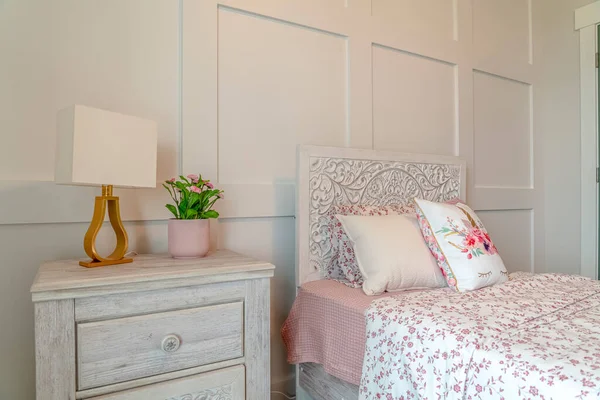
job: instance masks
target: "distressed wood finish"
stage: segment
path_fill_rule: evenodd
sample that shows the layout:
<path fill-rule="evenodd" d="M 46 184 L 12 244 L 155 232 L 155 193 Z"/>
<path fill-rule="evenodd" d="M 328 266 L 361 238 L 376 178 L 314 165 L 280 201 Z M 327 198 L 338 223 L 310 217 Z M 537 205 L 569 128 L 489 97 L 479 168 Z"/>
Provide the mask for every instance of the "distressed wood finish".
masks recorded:
<path fill-rule="evenodd" d="M 240 281 L 249 279 L 268 278 L 273 275 L 271 271 L 267 270 L 260 270 L 262 271 L 228 273 L 224 275 L 215 275 L 190 277 L 170 279 L 161 281 L 141 282 L 134 282 L 123 284 L 118 284 L 105 288 L 101 286 L 87 289 L 82 288 L 32 293 L 32 299 L 37 302 L 42 301 L 62 299 L 75 299 L 93 296 L 102 296 L 121 293 L 128 293 L 172 288 L 174 289 L 182 287 L 197 286 L 216 283 Z"/>
<path fill-rule="evenodd" d="M 78 266 L 76 260 L 43 264 L 31 289 L 36 311 L 37 400 L 107 399 L 118 400 L 138 398 L 164 400 L 195 398 L 266 399 L 270 397 L 270 278 L 273 274 L 274 265 L 251 259 L 229 251 L 218 251 L 203 259 L 181 261 L 162 256 L 141 256 L 131 265 L 98 269 L 86 269 Z M 220 387 L 215 384 L 222 380 L 226 370 L 237 371 L 234 385 Z M 170 337 L 171 348 L 162 346 L 164 337 Z"/>
<path fill-rule="evenodd" d="M 75 320 L 80 321 L 86 321 L 100 319 L 116 318 L 145 313 L 187 308 L 206 305 L 243 300 L 245 293 L 245 285 L 243 281 L 235 281 L 225 283 L 181 288 L 177 290 L 169 289 L 142 292 L 83 298 L 75 300 Z"/>
<path fill-rule="evenodd" d="M 136 256 L 133 263 L 124 265 L 89 269 L 84 269 L 72 261 L 57 261 L 43 264 L 36 277 L 31 289 L 34 301 L 50 300 L 60 298 L 74 298 L 167 288 L 192 286 L 196 284 L 205 284 L 254 278 L 258 276 L 273 276 L 270 270 L 274 268 L 271 264 L 249 258 L 227 250 L 217 250 L 204 258 L 188 260 L 176 260 L 167 255 L 142 255 Z"/>
<path fill-rule="evenodd" d="M 405 205 L 411 203 L 414 197 L 418 196 L 431 201 L 444 201 L 458 197 L 464 199 L 466 195 L 466 161 L 458 157 L 359 149 L 312 146 L 298 146 L 296 231 L 297 253 L 296 282 L 298 286 L 307 281 L 322 279 L 332 257 L 331 238 L 326 228 L 327 218 L 323 218 L 333 207 L 339 205 L 360 204 L 374 206 L 381 206 L 393 204 Z"/>
<path fill-rule="evenodd" d="M 73 318 L 74 308 L 72 299 L 38 303 L 35 304 L 35 343 L 36 365 L 36 384 L 37 400 L 75 400 L 75 324 Z"/>
<path fill-rule="evenodd" d="M 242 365 L 229 368 L 210 372 L 194 376 L 125 391 L 115 394 L 91 398 L 90 400 L 185 400 L 241 400 L 245 399 L 244 390 L 244 369 Z"/>
<path fill-rule="evenodd" d="M 322 365 L 311 363 L 306 363 L 300 365 L 300 371 L 299 382 L 306 395 L 310 396 L 313 400 L 331 400 L 335 399 L 352 400 L 357 400 L 359 397 L 359 390 L 358 386 L 352 384 L 339 379 L 327 373 L 324 369 Z M 312 400 L 308 398 L 305 400 Z"/>
<path fill-rule="evenodd" d="M 243 302 L 232 303 L 206 307 L 144 315 L 111 320 L 79 324 L 77 329 L 78 353 L 78 385 L 80 390 L 156 375 L 240 357 L 242 356 Z M 182 343 L 174 352 L 166 352 L 161 346 L 163 339 L 168 335 L 176 335 Z"/>
<path fill-rule="evenodd" d="M 245 360 L 242 356 L 242 358 L 233 359 L 217 363 L 205 365 L 201 366 L 148 377 L 101 387 L 76 392 L 76 399 L 87 399 L 91 397 L 104 395 L 106 394 L 124 391 L 130 389 L 154 384 L 199 374 L 206 372 L 244 364 Z"/>
<path fill-rule="evenodd" d="M 257 279 L 246 281 L 247 291 L 245 315 L 245 356 L 247 361 L 246 366 L 246 386 L 247 398 L 250 400 L 266 399 L 270 398 L 270 279 Z"/>

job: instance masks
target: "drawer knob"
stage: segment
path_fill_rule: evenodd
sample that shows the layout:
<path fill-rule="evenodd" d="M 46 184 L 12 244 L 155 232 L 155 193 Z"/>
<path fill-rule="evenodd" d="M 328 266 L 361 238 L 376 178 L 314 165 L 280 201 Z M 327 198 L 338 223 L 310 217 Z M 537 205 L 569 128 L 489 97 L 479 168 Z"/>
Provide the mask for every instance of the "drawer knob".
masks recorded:
<path fill-rule="evenodd" d="M 179 349 L 181 342 L 180 338 L 177 335 L 173 334 L 169 334 L 162 339 L 161 346 L 162 350 L 168 353 L 171 353 L 176 351 Z"/>

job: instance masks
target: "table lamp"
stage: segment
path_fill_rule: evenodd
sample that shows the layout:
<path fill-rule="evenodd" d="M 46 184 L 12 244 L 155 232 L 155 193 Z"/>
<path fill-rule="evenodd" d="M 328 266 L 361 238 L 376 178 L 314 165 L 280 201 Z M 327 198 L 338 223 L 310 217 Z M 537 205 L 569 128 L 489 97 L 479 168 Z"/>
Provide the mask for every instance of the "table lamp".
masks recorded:
<path fill-rule="evenodd" d="M 59 111 L 57 121 L 57 138 L 55 180 L 57 184 L 96 186 L 102 186 L 102 195 L 96 197 L 92 220 L 84 239 L 84 248 L 91 261 L 79 263 L 85 267 L 98 267 L 132 262 L 132 258 L 125 258 L 128 246 L 128 237 L 121 220 L 119 208 L 119 198 L 113 195 L 113 186 L 132 188 L 156 188 L 157 130 L 157 124 L 152 121 L 80 105 L 75 105 Z M 102 256 L 97 252 L 95 244 L 96 237 L 103 223 L 107 208 L 110 223 L 115 233 L 117 241 L 114 251 L 109 256 Z"/>

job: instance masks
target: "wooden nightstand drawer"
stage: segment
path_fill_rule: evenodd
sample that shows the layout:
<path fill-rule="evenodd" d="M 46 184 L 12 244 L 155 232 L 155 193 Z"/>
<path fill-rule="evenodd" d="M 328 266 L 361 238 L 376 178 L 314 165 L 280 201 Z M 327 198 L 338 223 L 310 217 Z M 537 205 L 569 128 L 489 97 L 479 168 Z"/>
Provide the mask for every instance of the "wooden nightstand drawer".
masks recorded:
<path fill-rule="evenodd" d="M 89 400 L 136 400 L 140 399 L 149 400 L 160 400 L 171 399 L 175 400 L 194 399 L 216 399 L 239 400 L 245 399 L 244 376 L 244 366 L 236 366 L 229 368 L 215 371 L 189 377 L 152 385 L 108 395 L 92 398 Z"/>
<path fill-rule="evenodd" d="M 252 259 L 227 250 L 218 250 L 201 259 L 178 260 L 166 255 L 138 255 L 131 264 L 112 268 L 81 268 L 77 260 L 49 262 L 42 265 L 31 289 L 35 310 L 36 390 L 38 400 L 94 399 L 119 400 L 175 400 L 196 399 L 261 400 L 270 398 L 270 279 L 273 275 L 274 265 Z M 224 371 L 237 371 L 233 376 Z"/>
<path fill-rule="evenodd" d="M 77 324 L 77 359 L 78 389 L 82 390 L 170 372 L 240 357 L 243 355 L 243 301 L 225 304 L 86 323 Z"/>

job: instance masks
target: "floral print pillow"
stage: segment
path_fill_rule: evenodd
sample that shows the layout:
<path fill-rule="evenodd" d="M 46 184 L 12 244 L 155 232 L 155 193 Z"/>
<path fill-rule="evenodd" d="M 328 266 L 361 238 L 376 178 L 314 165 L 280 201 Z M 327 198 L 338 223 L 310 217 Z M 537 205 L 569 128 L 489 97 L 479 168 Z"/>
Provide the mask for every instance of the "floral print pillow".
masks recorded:
<path fill-rule="evenodd" d="M 500 256 L 497 249 L 479 218 L 469 207 L 462 203 L 453 204 L 435 203 L 420 199 L 415 199 L 417 217 L 424 239 L 447 280 L 449 286 L 460 292 L 474 290 L 504 282 L 508 280 L 508 273 Z"/>
<path fill-rule="evenodd" d="M 330 221 L 333 254 L 327 267 L 326 272 L 327 277 L 338 281 L 350 287 L 359 288 L 363 286 L 363 278 L 357 263 L 352 243 L 346 234 L 340 222 L 335 216 L 336 214 L 343 215 L 376 216 L 380 216 L 411 213 L 416 212 L 413 205 L 366 206 L 363 205 L 346 205 L 332 207 L 327 216 Z"/>

